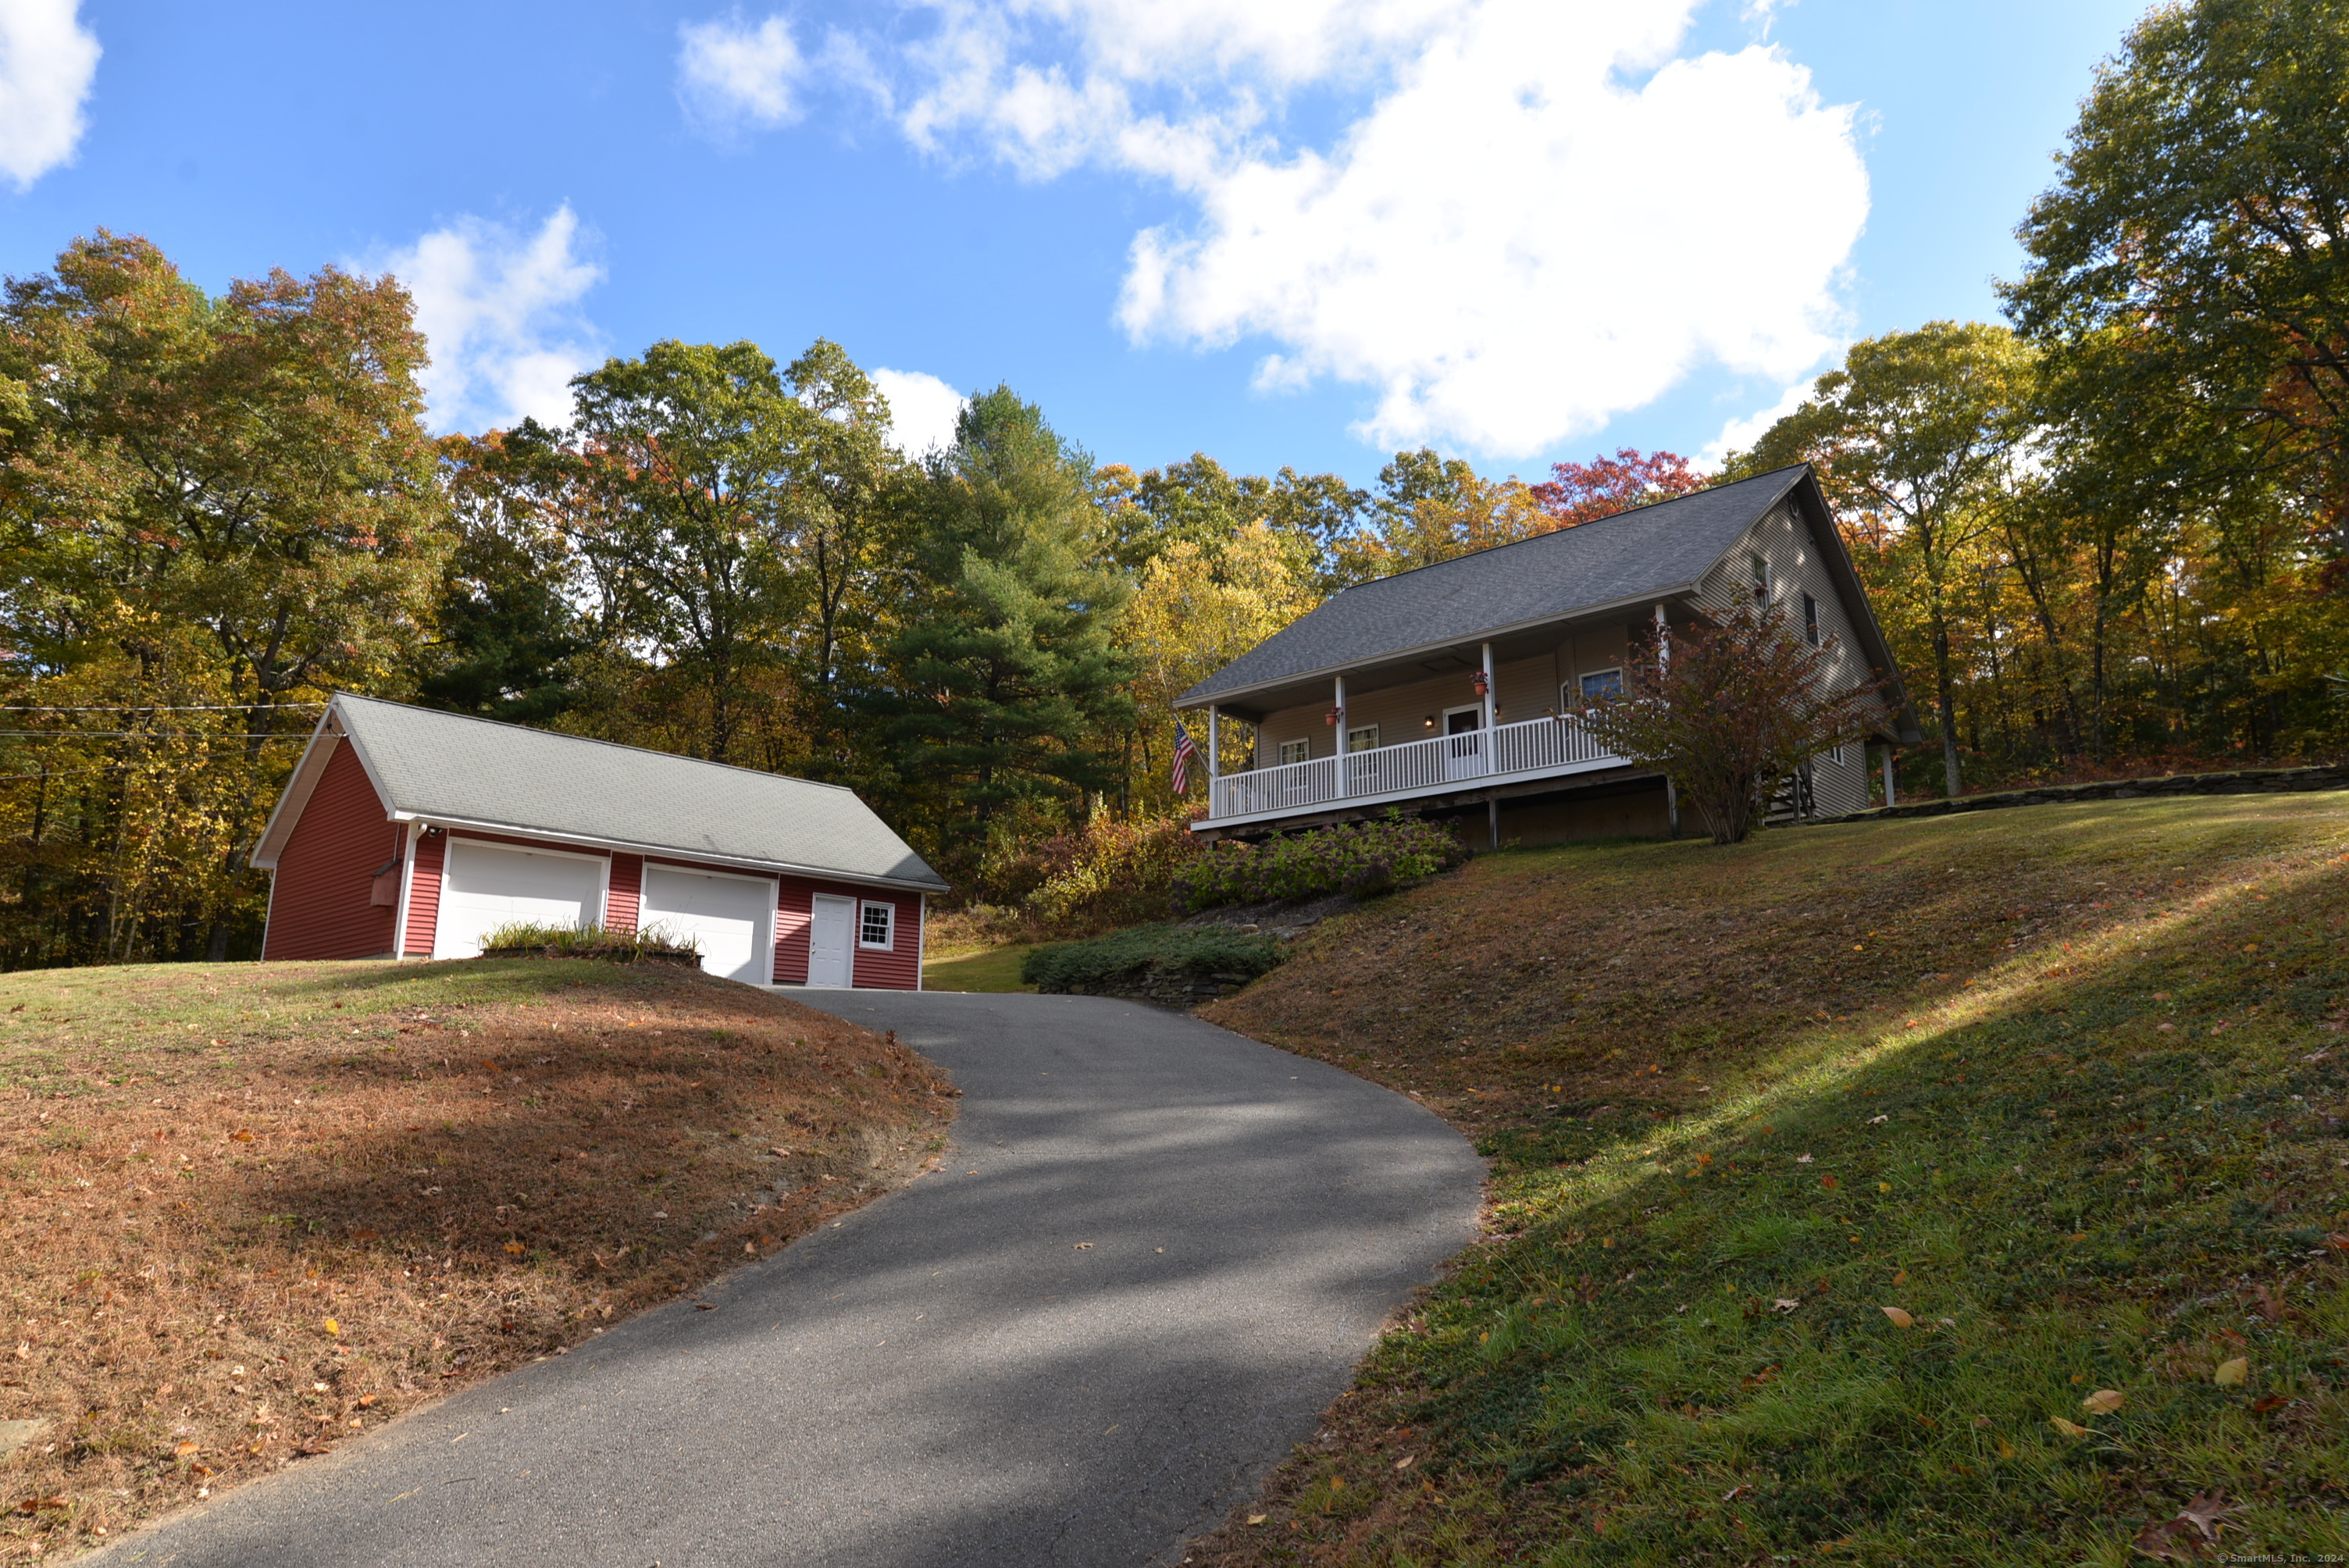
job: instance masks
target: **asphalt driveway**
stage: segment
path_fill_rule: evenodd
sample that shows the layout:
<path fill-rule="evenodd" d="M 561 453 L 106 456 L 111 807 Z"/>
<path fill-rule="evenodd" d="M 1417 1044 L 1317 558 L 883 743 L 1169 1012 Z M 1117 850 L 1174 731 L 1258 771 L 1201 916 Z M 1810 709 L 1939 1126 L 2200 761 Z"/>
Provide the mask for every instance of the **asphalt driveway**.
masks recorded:
<path fill-rule="evenodd" d="M 1459 1135 L 1413 1102 L 1337 1070 L 1142 1005 L 1071 996 L 837 992 L 802 998 L 902 1038 L 950 1070 L 965 1092 L 948 1166 L 703 1292 L 714 1311 L 682 1303 L 648 1313 L 572 1352 L 499 1379 L 119 1543 L 104 1561 L 200 1565 L 610 1564 L 634 1568 L 1113 1565 L 1180 1563 L 1181 1545 L 1244 1498 L 1340 1390 L 1386 1312 L 1468 1240 L 1483 1168 Z"/>

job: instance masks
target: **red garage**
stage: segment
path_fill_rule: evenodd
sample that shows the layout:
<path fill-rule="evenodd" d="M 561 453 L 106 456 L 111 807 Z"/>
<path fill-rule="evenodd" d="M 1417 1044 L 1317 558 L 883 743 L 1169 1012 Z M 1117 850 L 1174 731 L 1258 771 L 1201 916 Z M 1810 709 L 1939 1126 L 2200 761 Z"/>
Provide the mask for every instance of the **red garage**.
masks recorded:
<path fill-rule="evenodd" d="M 475 956 L 482 933 L 517 918 L 630 930 L 655 924 L 698 937 L 705 971 L 756 984 L 919 989 L 926 897 L 947 884 L 852 791 L 833 786 L 344 694 L 328 706 L 264 833 L 254 861 L 274 872 L 264 959 Z"/>

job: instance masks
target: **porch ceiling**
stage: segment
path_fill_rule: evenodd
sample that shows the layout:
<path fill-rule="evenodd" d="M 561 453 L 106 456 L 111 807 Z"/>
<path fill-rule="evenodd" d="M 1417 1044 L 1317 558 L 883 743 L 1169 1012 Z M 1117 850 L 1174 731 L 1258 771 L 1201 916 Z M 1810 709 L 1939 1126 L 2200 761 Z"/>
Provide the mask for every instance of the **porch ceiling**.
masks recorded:
<path fill-rule="evenodd" d="M 1450 674 L 1471 671 L 1480 664 L 1483 637 L 1408 650 L 1376 661 L 1316 672 L 1221 696 L 1214 703 L 1226 715 L 1257 724 L 1275 712 L 1331 700 L 1335 676 L 1345 676 L 1350 699 Z M 1496 665 L 1551 654 L 1568 636 L 1648 621 L 1653 601 L 1641 601 L 1510 628 L 1489 636 Z M 1682 598 L 1666 597 L 1668 619 L 1677 625 L 1691 618 Z M 1205 711 L 1207 702 L 1194 703 L 1188 711 Z"/>

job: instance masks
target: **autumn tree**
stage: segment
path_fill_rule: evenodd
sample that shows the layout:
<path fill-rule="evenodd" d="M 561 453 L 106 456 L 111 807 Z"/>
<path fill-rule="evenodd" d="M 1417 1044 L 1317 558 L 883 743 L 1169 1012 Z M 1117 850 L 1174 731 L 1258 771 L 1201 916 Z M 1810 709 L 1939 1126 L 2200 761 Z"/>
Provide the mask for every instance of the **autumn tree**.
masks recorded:
<path fill-rule="evenodd" d="M 1882 685 L 1838 686 L 1834 638 L 1816 646 L 1791 633 L 1780 606 L 1742 604 L 1713 624 L 1676 629 L 1663 641 L 1651 635 L 1635 646 L 1621 695 L 1586 702 L 1570 721 L 1578 721 L 1610 752 L 1662 771 L 1701 815 L 1716 844 L 1734 844 L 1747 838 L 1774 787 L 1837 745 L 1859 742 L 1882 721 Z"/>
<path fill-rule="evenodd" d="M 0 517 L 13 583 L 5 622 L 13 703 L 39 709 L 106 703 L 119 717 L 86 724 L 65 713 L 11 748 L 39 779 L 33 802 L 19 801 L 26 892 L 16 912 L 67 923 L 15 934 L 17 954 L 227 956 L 233 935 L 256 922 L 262 884 L 249 864 L 254 843 L 318 696 L 330 688 L 398 689 L 403 651 L 419 638 L 447 538 L 415 374 L 425 354 L 399 286 L 328 268 L 302 279 L 279 271 L 207 297 L 146 240 L 103 232 L 67 248 L 51 273 L 8 283 L 0 330 Z"/>
<path fill-rule="evenodd" d="M 1703 488 L 1711 480 L 1682 457 L 1664 449 L 1644 454 L 1633 448 L 1623 447 L 1611 459 L 1601 455 L 1586 463 L 1562 462 L 1553 465 L 1551 480 L 1529 487 L 1532 498 L 1558 527 L 1568 527 L 1667 500 Z"/>
<path fill-rule="evenodd" d="M 1945 321 L 1864 341 L 1849 349 L 1843 366 L 1817 379 L 1811 397 L 1767 429 L 1750 452 L 1732 455 L 1723 467 L 1729 479 L 1809 462 L 1876 594 L 1920 629 L 1933 676 L 1947 794 L 1961 789 L 1957 700 L 1961 666 L 1959 600 L 2017 473 L 2032 388 L 2032 352 L 2002 326 Z"/>

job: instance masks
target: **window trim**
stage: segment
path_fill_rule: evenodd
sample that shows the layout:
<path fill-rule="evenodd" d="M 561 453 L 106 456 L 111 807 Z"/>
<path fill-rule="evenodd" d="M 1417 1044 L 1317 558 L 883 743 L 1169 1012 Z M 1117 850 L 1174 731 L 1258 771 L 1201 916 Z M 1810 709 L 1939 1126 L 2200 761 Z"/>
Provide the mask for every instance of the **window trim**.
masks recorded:
<path fill-rule="evenodd" d="M 1350 727 L 1346 731 L 1345 748 L 1348 755 L 1378 749 L 1381 744 L 1381 726 L 1375 722 L 1366 725 Z M 1368 744 L 1356 745 L 1357 737 L 1368 736 Z"/>
<path fill-rule="evenodd" d="M 1278 743 L 1278 766 L 1291 766 L 1311 760 L 1310 738 L 1307 737 L 1290 740 L 1284 740 Z M 1300 748 L 1300 755 L 1293 758 L 1288 755 L 1291 748 Z"/>
<path fill-rule="evenodd" d="M 1565 699 L 1564 706 L 1571 707 L 1579 702 L 1592 700 L 1592 695 L 1585 687 L 1585 684 L 1593 678 L 1612 676 L 1616 678 L 1612 693 L 1608 695 L 1620 696 L 1625 689 L 1624 666 L 1619 665 L 1578 672 L 1572 687 L 1575 696 Z"/>
<path fill-rule="evenodd" d="M 1768 557 L 1759 552 L 1750 552 L 1749 559 L 1751 576 L 1751 588 L 1754 603 L 1758 604 L 1768 604 L 1775 595 L 1775 576 Z"/>
<path fill-rule="evenodd" d="M 1823 625 L 1820 603 L 1806 590 L 1802 595 L 1805 621 L 1805 633 L 1809 645 L 1816 648 L 1823 645 Z"/>
<path fill-rule="evenodd" d="M 885 951 L 894 950 L 896 929 L 896 911 L 895 903 L 888 901 L 859 899 L 857 932 L 857 945 L 860 950 Z M 867 938 L 869 915 L 875 911 L 883 912 L 888 933 L 886 940 L 875 942 Z"/>

